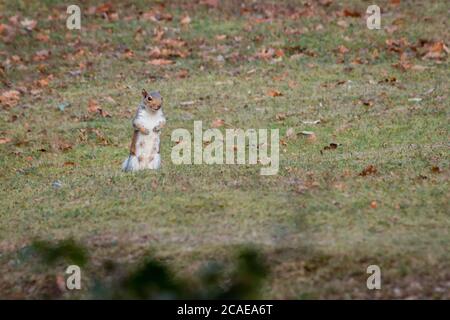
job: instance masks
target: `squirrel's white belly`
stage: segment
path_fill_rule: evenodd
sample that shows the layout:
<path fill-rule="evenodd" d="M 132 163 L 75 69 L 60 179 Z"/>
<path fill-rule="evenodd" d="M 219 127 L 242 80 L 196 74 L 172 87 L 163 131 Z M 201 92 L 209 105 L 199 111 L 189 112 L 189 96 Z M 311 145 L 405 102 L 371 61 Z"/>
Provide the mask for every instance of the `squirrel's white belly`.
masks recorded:
<path fill-rule="evenodd" d="M 161 161 L 159 152 L 160 152 L 160 132 L 155 132 L 152 130 L 166 120 L 162 114 L 158 116 L 152 116 L 144 111 L 137 114 L 134 120 L 135 124 L 148 130 L 149 134 L 145 134 L 139 133 L 136 140 L 135 151 L 135 156 L 130 155 L 129 159 L 124 162 L 123 167 L 124 171 L 131 171 L 145 169 L 159 169 Z"/>

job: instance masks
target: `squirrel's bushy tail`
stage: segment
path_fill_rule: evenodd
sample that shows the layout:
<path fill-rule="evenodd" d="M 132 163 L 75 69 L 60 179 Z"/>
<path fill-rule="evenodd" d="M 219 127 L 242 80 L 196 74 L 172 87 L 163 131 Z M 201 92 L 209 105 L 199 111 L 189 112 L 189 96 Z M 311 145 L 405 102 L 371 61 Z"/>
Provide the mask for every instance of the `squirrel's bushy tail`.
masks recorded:
<path fill-rule="evenodd" d="M 122 166 L 122 170 L 126 172 L 139 170 L 139 163 L 138 159 L 135 155 L 131 155 L 123 162 Z"/>

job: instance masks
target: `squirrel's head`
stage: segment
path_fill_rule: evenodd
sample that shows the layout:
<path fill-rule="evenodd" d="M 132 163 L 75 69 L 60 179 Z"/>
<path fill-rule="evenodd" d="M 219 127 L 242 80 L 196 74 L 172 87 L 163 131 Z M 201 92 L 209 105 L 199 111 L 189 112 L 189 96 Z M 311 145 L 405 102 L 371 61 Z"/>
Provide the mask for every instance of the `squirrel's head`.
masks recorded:
<path fill-rule="evenodd" d="M 148 110 L 152 111 L 156 111 L 160 109 L 162 107 L 162 103 L 163 99 L 159 92 L 157 91 L 153 91 L 149 93 L 144 89 L 142 91 L 143 100 L 142 101 Z"/>

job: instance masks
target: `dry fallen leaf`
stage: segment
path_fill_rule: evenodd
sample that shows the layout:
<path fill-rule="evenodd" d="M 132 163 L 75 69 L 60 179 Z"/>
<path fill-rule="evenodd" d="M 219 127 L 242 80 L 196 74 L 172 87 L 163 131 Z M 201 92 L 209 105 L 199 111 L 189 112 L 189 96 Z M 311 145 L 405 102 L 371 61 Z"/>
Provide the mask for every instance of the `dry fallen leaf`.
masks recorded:
<path fill-rule="evenodd" d="M 33 57 L 33 61 L 42 61 L 46 60 L 50 57 L 51 53 L 51 51 L 47 50 L 44 49 L 44 50 L 37 51 Z"/>
<path fill-rule="evenodd" d="M 360 100 L 363 105 L 371 107 L 374 104 L 372 100 L 366 99 L 362 99 Z"/>
<path fill-rule="evenodd" d="M 376 209 L 377 207 L 377 202 L 375 201 L 371 201 L 370 206 L 371 208 Z"/>
<path fill-rule="evenodd" d="M 261 51 L 256 54 L 256 56 L 257 58 L 265 60 L 273 58 L 275 55 L 275 49 L 271 48 L 263 48 Z"/>
<path fill-rule="evenodd" d="M 38 41 L 43 42 L 47 42 L 51 39 L 50 38 L 47 34 L 40 32 L 41 33 L 37 33 L 36 36 L 35 36 Z"/>
<path fill-rule="evenodd" d="M 108 102 L 108 103 L 115 104 L 116 104 L 116 101 L 110 96 L 106 96 L 104 100 Z"/>
<path fill-rule="evenodd" d="M 154 60 L 150 60 L 148 63 L 152 65 L 157 65 L 157 66 L 173 64 L 174 62 L 170 60 L 166 59 L 152 59 Z"/>
<path fill-rule="evenodd" d="M 44 87 L 48 87 L 50 78 L 48 77 L 44 78 L 42 78 L 36 81 L 37 86 L 42 88 Z"/>
<path fill-rule="evenodd" d="M 348 22 L 344 20 L 338 20 L 337 23 L 337 25 L 343 28 L 348 28 L 349 26 Z"/>
<path fill-rule="evenodd" d="M 189 75 L 189 71 L 186 69 L 181 69 L 177 74 L 177 78 L 182 79 L 187 78 Z"/>
<path fill-rule="evenodd" d="M 361 17 L 362 14 L 359 12 L 355 10 L 344 9 L 342 13 L 343 13 L 343 16 L 348 17 Z"/>
<path fill-rule="evenodd" d="M 450 52 L 449 48 L 447 47 L 443 41 L 438 41 L 433 44 L 433 45 L 429 47 L 428 51 L 423 58 L 428 59 L 439 59 L 444 57 L 446 52 L 448 55 Z"/>
<path fill-rule="evenodd" d="M 7 137 L 1 137 L 0 140 L 0 144 L 5 144 L 11 142 L 11 139 Z"/>
<path fill-rule="evenodd" d="M 97 113 L 99 114 L 103 117 L 110 117 L 109 113 L 102 109 L 101 107 L 95 99 L 90 99 L 88 103 L 88 111 L 92 113 Z"/>
<path fill-rule="evenodd" d="M 345 54 L 349 52 L 349 49 L 343 45 L 340 45 L 339 47 L 338 45 L 337 52 L 341 54 Z"/>
<path fill-rule="evenodd" d="M 267 92 L 267 96 L 268 95 L 272 97 L 275 97 L 282 96 L 282 93 L 280 91 L 276 90 L 270 90 Z"/>
<path fill-rule="evenodd" d="M 433 166 L 431 169 L 432 172 L 434 173 L 438 173 L 442 172 L 441 168 L 437 166 Z"/>
<path fill-rule="evenodd" d="M 376 167 L 372 165 L 368 165 L 365 169 L 363 169 L 361 173 L 358 174 L 361 176 L 374 175 L 378 172 L 377 171 Z"/>
<path fill-rule="evenodd" d="M 88 111 L 91 112 L 97 112 L 100 108 L 100 107 L 97 101 L 93 99 L 90 99 L 88 103 Z"/>
<path fill-rule="evenodd" d="M 20 92 L 16 90 L 10 90 L 3 92 L 0 96 L 0 105 L 1 105 L 8 108 L 16 106 L 20 99 Z"/>
<path fill-rule="evenodd" d="M 182 25 L 186 25 L 190 24 L 192 20 L 191 19 L 189 16 L 189 15 L 186 14 L 180 21 L 180 22 Z"/>
<path fill-rule="evenodd" d="M 212 121 L 212 125 L 210 125 L 214 128 L 222 127 L 225 123 L 226 122 L 222 119 L 216 119 Z"/>
<path fill-rule="evenodd" d="M 323 150 L 332 150 L 337 149 L 338 145 L 337 143 L 330 143 L 329 145 L 324 147 Z"/>

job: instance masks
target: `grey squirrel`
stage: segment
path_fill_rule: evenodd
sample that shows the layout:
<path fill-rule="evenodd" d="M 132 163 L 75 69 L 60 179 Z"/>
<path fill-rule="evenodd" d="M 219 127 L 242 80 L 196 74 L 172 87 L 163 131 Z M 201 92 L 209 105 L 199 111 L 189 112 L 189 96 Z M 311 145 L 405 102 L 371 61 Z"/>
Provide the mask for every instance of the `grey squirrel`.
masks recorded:
<path fill-rule="evenodd" d="M 122 170 L 126 172 L 147 169 L 159 169 L 161 165 L 160 148 L 160 132 L 166 121 L 162 109 L 162 105 L 163 99 L 159 92 L 155 91 L 148 93 L 144 88 L 142 91 L 142 99 L 139 105 L 135 116 L 132 122 L 134 131 L 131 144 L 129 157 L 122 163 Z"/>

